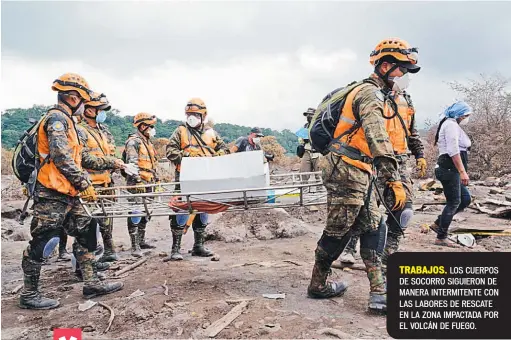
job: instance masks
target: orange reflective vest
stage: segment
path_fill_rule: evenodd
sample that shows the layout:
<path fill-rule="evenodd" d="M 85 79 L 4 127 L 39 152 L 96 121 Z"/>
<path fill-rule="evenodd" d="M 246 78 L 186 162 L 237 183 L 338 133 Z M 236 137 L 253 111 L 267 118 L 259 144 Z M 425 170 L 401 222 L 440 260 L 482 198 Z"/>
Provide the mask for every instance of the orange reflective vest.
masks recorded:
<path fill-rule="evenodd" d="M 180 132 L 181 141 L 180 143 L 180 147 L 183 152 L 198 155 L 201 157 L 212 157 L 215 153 L 215 149 L 217 146 L 216 136 L 214 133 L 208 132 L 208 130 L 203 131 L 200 137 L 203 141 L 198 141 L 197 139 L 186 126 L 181 125 L 178 128 Z M 181 167 L 179 163 L 176 167 L 176 171 L 180 171 Z"/>
<path fill-rule="evenodd" d="M 354 129 L 355 125 L 358 125 L 357 120 L 353 111 L 353 101 L 358 92 L 365 86 L 370 86 L 370 84 L 364 83 L 354 88 L 349 94 L 348 94 L 340 116 L 339 121 L 334 132 L 333 139 L 337 138 L 342 135 L 340 142 L 350 147 L 356 149 L 363 157 L 372 158 L 372 155 L 370 149 L 366 140 L 364 130 L 360 127 Z M 343 155 L 341 157 L 343 161 L 367 172 L 372 174 L 372 164 L 367 163 L 360 160 L 356 160 Z"/>
<path fill-rule="evenodd" d="M 55 165 L 53 160 L 49 159 L 39 170 L 37 180 L 45 187 L 49 189 L 54 190 L 63 194 L 71 196 L 77 196 L 79 192 L 60 171 Z M 68 127 L 67 134 L 71 157 L 80 170 L 81 168 L 81 154 L 83 147 L 80 142 L 73 120 L 66 114 L 65 117 Z M 39 125 L 37 138 L 38 148 L 38 152 L 40 156 L 40 160 L 41 164 L 50 153 L 49 143 L 47 133 L 44 128 L 48 117 L 54 112 L 62 112 L 57 109 L 52 109 L 48 111 L 47 118 Z"/>
<path fill-rule="evenodd" d="M 85 146 L 89 151 L 90 154 L 97 157 L 110 156 L 114 154 L 111 146 L 108 141 L 107 136 L 98 129 L 94 128 L 90 126 L 86 123 L 79 126 L 87 135 L 87 142 Z M 106 185 L 112 182 L 111 175 L 109 170 L 102 170 L 84 169 L 88 172 L 93 185 Z"/>
<path fill-rule="evenodd" d="M 397 106 L 399 115 L 395 114 L 393 109 L 388 101 L 385 102 L 384 112 L 385 126 L 390 138 L 390 142 L 392 143 L 395 154 L 398 155 L 406 154 L 408 150 L 407 139 L 410 133 L 410 127 L 415 111 L 413 107 L 406 99 L 402 93 L 394 98 Z M 387 117 L 394 117 L 392 118 L 385 118 Z M 400 115 L 402 122 L 399 117 Z"/>
<path fill-rule="evenodd" d="M 139 139 L 141 142 L 138 152 L 138 160 L 139 174 L 142 180 L 149 182 L 153 181 L 156 170 L 157 162 L 156 152 L 152 143 L 148 139 L 147 141 L 142 137 L 137 135 L 133 135 L 128 138 L 127 143 L 132 139 Z"/>

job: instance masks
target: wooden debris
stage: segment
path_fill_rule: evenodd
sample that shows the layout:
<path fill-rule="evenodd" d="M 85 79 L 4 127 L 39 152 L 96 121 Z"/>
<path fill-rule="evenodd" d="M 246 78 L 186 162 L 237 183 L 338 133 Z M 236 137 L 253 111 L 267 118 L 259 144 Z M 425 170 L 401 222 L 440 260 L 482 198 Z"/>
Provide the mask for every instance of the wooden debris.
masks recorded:
<path fill-rule="evenodd" d="M 491 188 L 489 193 L 492 194 L 503 194 L 504 192 L 504 190 L 503 189 L 493 188 Z"/>
<path fill-rule="evenodd" d="M 110 328 L 115 317 L 115 313 L 113 309 L 113 308 L 106 304 L 102 302 L 98 302 L 99 305 L 109 310 L 110 311 L 110 315 L 109 322 L 107 327 L 103 333 L 104 334 L 108 332 Z"/>
<path fill-rule="evenodd" d="M 148 258 L 146 257 L 142 259 L 130 265 L 129 265 L 115 273 L 114 272 L 114 276 L 118 276 L 139 266 L 148 260 Z"/>
<path fill-rule="evenodd" d="M 167 296 L 168 296 L 168 291 L 169 289 L 167 285 L 167 281 L 166 279 L 163 285 L 162 285 L 165 290 L 164 291 L 164 295 Z"/>
<path fill-rule="evenodd" d="M 203 334 L 211 338 L 215 337 L 219 333 L 240 315 L 248 304 L 248 301 L 244 301 L 234 307 L 231 311 L 218 320 L 214 322 L 205 330 Z"/>
<path fill-rule="evenodd" d="M 23 288 L 24 284 L 21 284 L 17 286 L 11 291 L 11 294 L 16 294 Z"/>
<path fill-rule="evenodd" d="M 507 206 L 511 207 L 511 202 L 504 201 L 492 199 L 487 198 L 483 203 L 488 203 L 503 206 Z"/>
<path fill-rule="evenodd" d="M 365 265 L 359 264 L 358 263 L 352 264 L 343 263 L 338 261 L 335 261 L 336 262 L 332 263 L 332 266 L 330 267 L 340 269 L 349 268 L 355 270 L 367 271 Z"/>
<path fill-rule="evenodd" d="M 323 334 L 336 336 L 337 337 L 340 339 L 350 339 L 357 338 L 352 335 L 344 332 L 337 329 L 331 328 L 323 328 L 325 329 L 318 330 L 317 333 L 323 335 Z"/>
<path fill-rule="evenodd" d="M 293 264 L 297 266 L 302 266 L 302 263 L 298 262 L 299 261 L 287 260 L 282 261 L 285 262 Z"/>
<path fill-rule="evenodd" d="M 241 299 L 237 299 L 225 300 L 226 303 L 231 304 L 238 303 L 246 301 L 253 301 L 256 299 L 254 298 L 239 298 Z"/>

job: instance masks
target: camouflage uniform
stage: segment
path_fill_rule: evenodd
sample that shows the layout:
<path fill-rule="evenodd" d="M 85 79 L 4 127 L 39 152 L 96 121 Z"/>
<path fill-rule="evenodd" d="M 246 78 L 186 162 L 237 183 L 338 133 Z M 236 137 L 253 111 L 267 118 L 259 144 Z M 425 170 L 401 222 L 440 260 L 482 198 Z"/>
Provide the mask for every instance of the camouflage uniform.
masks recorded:
<path fill-rule="evenodd" d="M 122 289 L 122 282 L 114 285 L 99 282 L 98 278 L 93 268 L 94 256 L 93 251 L 97 248 L 96 229 L 91 226 L 91 218 L 87 216 L 77 197 L 72 197 L 44 187 L 41 183 L 37 181 L 34 191 L 33 217 L 30 228 L 32 239 L 23 253 L 22 266 L 25 276 L 25 288 L 20 295 L 20 308 L 40 308 L 48 299 L 42 298 L 37 290 L 41 266 L 46 247 L 52 244 L 51 239 L 57 239 L 63 227 L 67 234 L 74 237 L 73 252 L 81 269 L 85 284 L 83 290 L 84 295 L 92 296 L 102 294 L 100 291 Z M 82 191 L 88 188 L 90 183 L 87 173 L 79 168 L 71 154 L 68 140 L 67 131 L 76 127 L 69 126 L 64 113 L 53 111 L 43 125 L 48 137 L 50 153 L 49 157 L 58 169 L 77 190 Z M 97 169 L 105 169 L 112 168 L 114 164 L 114 159 L 94 157 L 83 149 L 81 157 L 82 166 Z"/>
<path fill-rule="evenodd" d="M 309 140 L 305 139 L 299 138 L 299 143 L 304 145 L 305 151 L 304 155 L 301 159 L 300 172 L 302 173 L 319 171 L 319 161 L 321 154 L 313 150 L 312 146 Z M 309 182 L 310 175 L 301 175 L 301 179 L 304 184 Z M 304 128 L 309 128 L 309 123 L 304 124 Z"/>
<path fill-rule="evenodd" d="M 382 216 L 378 208 L 372 177 L 368 172 L 346 163 L 342 158 L 335 154 L 331 153 L 326 156 L 326 166 L 322 169 L 324 184 L 327 190 L 327 208 L 328 214 L 326 226 L 316 249 L 315 264 L 308 292 L 311 297 L 320 298 L 336 296 L 342 294 L 346 288 L 346 284 L 332 283 L 326 284 L 326 277 L 329 272 L 332 262 L 338 258 L 350 240 L 352 234 L 361 235 L 361 255 L 367 270 L 367 275 L 370 283 L 371 301 L 373 296 L 379 296 L 378 300 L 386 301 L 386 289 L 384 280 L 381 270 L 381 253 L 383 249 L 386 230 L 381 222 Z M 392 181 L 398 178 L 396 159 L 393 156 L 393 149 L 386 131 L 382 115 L 383 111 L 383 100 L 380 92 L 385 86 L 382 80 L 375 78 L 373 80 L 377 85 L 364 86 L 355 96 L 353 102 L 353 108 L 358 111 L 362 128 L 373 159 L 373 163 L 385 179 Z"/>
<path fill-rule="evenodd" d="M 181 164 L 182 158 L 187 156 L 181 146 L 181 142 L 182 138 L 181 131 L 178 127 L 173 133 L 169 140 L 166 150 L 166 156 L 172 163 L 176 165 L 175 178 L 176 183 L 180 181 L 180 172 L 177 167 Z M 210 256 L 214 254 L 204 247 L 203 246 L 205 229 L 207 226 L 207 221 L 202 220 L 200 214 L 195 216 L 192 223 L 192 227 L 194 231 L 194 236 L 195 242 L 192 251 L 192 255 L 205 256 Z M 173 243 L 171 255 L 164 260 L 180 260 L 183 258 L 179 253 L 182 235 L 185 225 L 179 225 L 176 216 L 170 216 L 170 225 L 173 239 Z M 214 152 L 222 150 L 229 154 L 229 150 L 227 146 L 217 133 L 215 136 L 216 145 Z M 201 128 L 195 129 L 201 136 L 204 132 Z M 180 186 L 176 185 L 176 190 L 180 190 Z M 204 218 L 207 214 L 202 214 Z M 187 126 L 185 126 L 189 129 L 193 129 Z"/>
<path fill-rule="evenodd" d="M 137 257 L 141 256 L 140 249 L 151 248 L 155 247 L 145 244 L 145 239 L 146 227 L 148 222 L 148 218 L 143 216 L 138 224 L 133 223 L 132 218 L 128 218 L 127 221 L 128 230 L 132 245 L 132 254 Z M 142 144 L 145 142 L 152 145 L 151 141 L 140 132 L 138 131 L 134 134 L 130 135 L 125 150 L 126 157 L 125 162 L 126 164 L 130 163 L 138 166 L 140 149 L 146 147 Z M 138 183 L 149 184 L 155 183 L 159 180 L 156 176 L 156 169 L 153 169 L 153 177 L 152 181 L 144 180 L 139 174 L 132 176 L 127 176 L 127 186 L 133 186 Z M 153 191 L 151 187 L 144 188 L 144 193 L 149 193 Z M 129 189 L 129 192 L 133 193 L 137 193 L 136 189 Z M 136 200 L 130 199 L 131 202 Z"/>
<path fill-rule="evenodd" d="M 88 141 L 89 135 L 86 130 L 90 129 L 95 131 L 99 135 L 105 136 L 112 150 L 115 150 L 115 141 L 113 136 L 106 125 L 100 124 L 98 123 L 96 127 L 89 126 L 86 122 L 82 121 L 82 123 L 77 126 L 78 135 L 82 143 L 86 146 L 88 145 Z M 114 245 L 112 236 L 113 228 L 113 218 L 107 218 L 103 219 L 97 219 L 97 223 L 99 224 L 100 228 L 100 232 L 102 236 L 105 250 L 105 256 L 111 254 L 109 253 L 114 252 Z M 108 185 L 92 184 L 96 188 L 105 188 L 105 186 L 112 187 L 114 182 L 110 182 Z M 108 191 L 103 190 L 99 192 L 102 194 L 109 194 Z M 115 155 L 107 155 L 113 157 Z"/>
<path fill-rule="evenodd" d="M 388 256 L 398 251 L 400 241 L 402 237 L 401 229 L 394 219 L 398 220 L 404 230 L 413 215 L 413 210 L 412 206 L 413 200 L 413 182 L 411 178 L 411 172 L 407 165 L 409 158 L 407 154 L 394 155 L 398 161 L 400 179 L 403 185 L 407 197 L 404 209 L 393 212 L 394 218 L 387 211 L 387 216 L 386 223 L 388 227 L 387 241 L 384 252 L 382 256 L 382 270 L 385 275 Z M 424 148 L 417 129 L 414 114 L 411 120 L 408 128 L 410 133 L 407 139 L 407 145 L 412 154 L 417 159 L 424 157 Z M 378 185 L 379 191 L 383 194 L 387 207 L 392 208 L 395 203 L 394 197 L 392 192 L 385 189 L 385 178 L 380 174 L 378 174 Z M 359 238 L 354 236 L 346 248 L 345 252 L 355 254 L 355 247 Z M 408 105 L 413 108 L 410 96 L 405 94 Z"/>

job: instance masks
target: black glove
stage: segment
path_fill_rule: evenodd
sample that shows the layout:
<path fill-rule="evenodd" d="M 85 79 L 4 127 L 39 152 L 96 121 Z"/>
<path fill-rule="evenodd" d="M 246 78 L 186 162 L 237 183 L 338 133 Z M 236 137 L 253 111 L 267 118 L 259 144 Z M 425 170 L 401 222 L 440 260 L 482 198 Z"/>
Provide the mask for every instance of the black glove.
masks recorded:
<path fill-rule="evenodd" d="M 303 144 L 299 144 L 301 145 L 298 145 L 296 153 L 299 158 L 302 158 L 305 153 L 305 146 Z"/>

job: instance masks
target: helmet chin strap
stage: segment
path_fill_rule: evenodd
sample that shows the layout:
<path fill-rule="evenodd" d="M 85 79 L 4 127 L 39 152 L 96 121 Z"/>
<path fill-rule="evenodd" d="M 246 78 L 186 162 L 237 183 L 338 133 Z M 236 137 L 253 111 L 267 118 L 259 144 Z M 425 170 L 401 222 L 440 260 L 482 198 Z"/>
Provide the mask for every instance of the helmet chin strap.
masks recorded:
<path fill-rule="evenodd" d="M 62 93 L 58 93 L 58 100 L 68 107 L 71 111 L 73 113 L 78 109 L 83 101 L 84 101 L 83 98 L 81 98 L 79 103 L 74 107 L 65 100 L 64 96 Z"/>
<path fill-rule="evenodd" d="M 380 71 L 380 65 L 377 65 L 377 67 L 375 67 L 375 73 L 391 88 L 392 88 L 392 84 L 389 84 L 389 79 L 390 73 L 391 73 L 399 67 L 398 64 L 394 64 L 385 74 L 382 74 Z"/>

